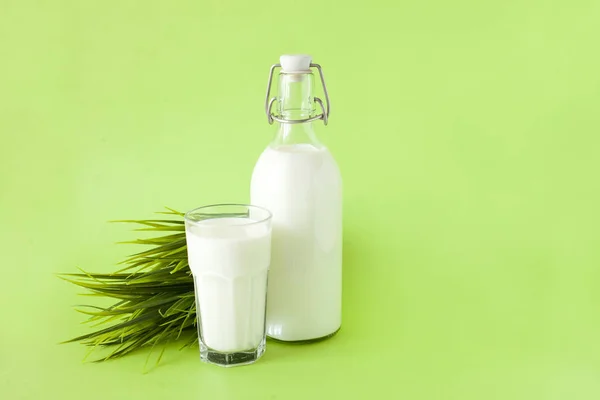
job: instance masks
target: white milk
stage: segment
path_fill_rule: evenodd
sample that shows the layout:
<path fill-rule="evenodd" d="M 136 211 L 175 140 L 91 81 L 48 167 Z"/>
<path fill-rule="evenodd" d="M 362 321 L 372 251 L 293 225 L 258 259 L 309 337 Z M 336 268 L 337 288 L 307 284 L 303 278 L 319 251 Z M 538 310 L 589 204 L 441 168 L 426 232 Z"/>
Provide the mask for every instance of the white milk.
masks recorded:
<path fill-rule="evenodd" d="M 267 336 L 286 341 L 309 340 L 323 337 L 336 332 L 341 324 L 342 256 L 342 192 L 340 172 L 334 159 L 325 147 L 318 148 L 309 144 L 295 144 L 266 149 L 258 160 L 253 173 L 251 187 L 251 203 L 271 210 L 273 231 L 272 254 L 267 301 Z"/>
<path fill-rule="evenodd" d="M 270 262 L 270 232 L 267 225 L 248 218 L 216 218 L 198 222 L 194 225 L 188 225 L 186 229 L 189 265 L 195 278 L 197 306 L 200 312 L 203 341 L 211 349 L 223 352 L 232 352 L 256 349 L 264 337 L 265 301 L 268 269 Z"/>

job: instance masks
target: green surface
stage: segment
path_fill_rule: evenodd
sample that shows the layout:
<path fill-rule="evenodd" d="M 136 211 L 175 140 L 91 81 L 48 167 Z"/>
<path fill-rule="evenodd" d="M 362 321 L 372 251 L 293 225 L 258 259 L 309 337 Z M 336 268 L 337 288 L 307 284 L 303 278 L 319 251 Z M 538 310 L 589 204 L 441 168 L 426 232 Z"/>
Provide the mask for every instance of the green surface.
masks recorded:
<path fill-rule="evenodd" d="M 0 331 L 0 399 L 232 398 L 281 399 L 361 398 L 434 399 L 600 399 L 600 155 L 600 3 L 596 1 L 390 1 L 305 3 L 232 1 L 1 1 L 0 9 L 0 239 L 2 246 L 2 327 Z M 264 359 L 252 366 L 227 370 L 200 363 L 197 349 L 168 350 L 160 367 L 142 375 L 146 353 L 99 365 L 80 363 L 86 351 L 82 346 L 55 344 L 87 330 L 70 306 L 84 302 L 75 288 L 51 275 L 79 267 L 104 272 L 136 248 L 112 244 L 133 237 L 126 227 L 104 223 L 117 218 L 146 218 L 165 205 L 184 210 L 207 203 L 248 201 L 251 169 L 275 128 L 268 126 L 262 107 L 268 67 L 284 52 L 309 52 L 324 68 L 333 103 L 330 126 L 317 128 L 337 159 L 344 178 L 344 323 L 338 335 L 325 342 L 301 347 L 270 342 Z"/>

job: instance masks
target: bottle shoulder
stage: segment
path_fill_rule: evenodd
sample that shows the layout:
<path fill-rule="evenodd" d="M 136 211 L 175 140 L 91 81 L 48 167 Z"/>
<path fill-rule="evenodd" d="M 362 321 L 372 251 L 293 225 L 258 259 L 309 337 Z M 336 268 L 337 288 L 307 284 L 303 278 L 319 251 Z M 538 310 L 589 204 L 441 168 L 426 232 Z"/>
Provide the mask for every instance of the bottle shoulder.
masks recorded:
<path fill-rule="evenodd" d="M 328 168 L 339 170 L 337 163 L 328 148 L 323 146 L 318 148 L 311 145 L 303 145 L 268 146 L 261 154 L 255 166 L 255 170 L 259 167 L 270 169 L 271 168 L 299 169 L 308 170 Z"/>
<path fill-rule="evenodd" d="M 326 147 L 316 148 L 296 147 L 299 145 L 295 145 L 291 149 L 289 145 L 283 148 L 267 147 L 260 156 L 254 168 L 252 176 L 252 182 L 259 180 L 267 180 L 273 182 L 286 182 L 290 181 L 299 184 L 311 180 L 323 181 L 336 186 L 337 181 L 341 184 L 341 175 L 338 165 L 333 156 Z"/>

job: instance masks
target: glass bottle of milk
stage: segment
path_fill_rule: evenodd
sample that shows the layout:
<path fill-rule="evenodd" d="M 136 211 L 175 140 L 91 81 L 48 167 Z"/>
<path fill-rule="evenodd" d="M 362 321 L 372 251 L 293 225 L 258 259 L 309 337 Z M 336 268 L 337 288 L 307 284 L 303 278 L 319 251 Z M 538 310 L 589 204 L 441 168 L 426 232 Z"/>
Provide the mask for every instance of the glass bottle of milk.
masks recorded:
<path fill-rule="evenodd" d="M 312 64 L 310 55 L 287 55 L 280 58 L 280 63 L 271 68 L 265 108 L 270 123 L 277 122 L 279 126 L 275 137 L 261 155 L 253 171 L 251 186 L 251 203 L 266 208 L 272 212 L 272 254 L 268 288 L 266 330 L 269 337 L 283 341 L 307 341 L 329 337 L 336 333 L 341 325 L 342 267 L 342 182 L 339 169 L 329 150 L 319 141 L 314 131 L 313 122 L 322 120 L 327 125 L 329 110 L 329 100 L 321 68 L 318 64 Z M 327 103 L 314 96 L 315 80 L 311 68 L 317 68 Z M 270 98 L 272 76 L 276 67 L 281 67 L 278 79 L 278 96 Z"/>

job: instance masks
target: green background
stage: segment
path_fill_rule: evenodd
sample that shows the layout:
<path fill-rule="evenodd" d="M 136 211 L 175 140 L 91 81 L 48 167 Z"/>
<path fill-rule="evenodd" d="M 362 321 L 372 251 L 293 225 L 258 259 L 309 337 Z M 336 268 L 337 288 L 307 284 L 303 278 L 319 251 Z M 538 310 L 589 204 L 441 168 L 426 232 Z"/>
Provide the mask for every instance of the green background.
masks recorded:
<path fill-rule="evenodd" d="M 600 399 L 600 195 L 598 174 L 600 170 L 600 1 L 324 1 L 308 3 L 273 1 L 0 1 L 0 241 L 2 249 L 0 356 L 0 397 L 4 399 L 221 398 L 291 399 L 316 398 L 479 399 Z M 273 133 L 262 110 L 268 67 L 288 52 L 307 52 L 323 65 L 332 100 L 331 125 L 317 128 L 339 163 L 344 179 L 344 261 L 343 328 L 332 340 L 300 347 L 269 342 L 266 356 L 253 366 L 225 370 L 200 363 L 197 348 L 180 351 L 170 348 L 160 366 L 143 375 L 146 352 L 105 364 L 81 363 L 86 348 L 56 343 L 88 330 L 70 306 L 84 302 L 77 289 L 52 275 L 80 267 L 93 271 L 112 271 L 116 262 L 139 248 L 112 243 L 134 237 L 128 227 L 105 222 L 117 218 L 148 218 L 165 205 L 182 210 L 209 203 L 248 201 L 251 169 Z"/>

